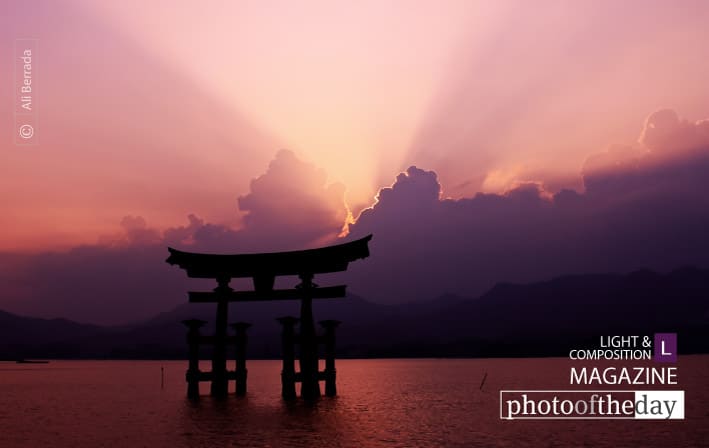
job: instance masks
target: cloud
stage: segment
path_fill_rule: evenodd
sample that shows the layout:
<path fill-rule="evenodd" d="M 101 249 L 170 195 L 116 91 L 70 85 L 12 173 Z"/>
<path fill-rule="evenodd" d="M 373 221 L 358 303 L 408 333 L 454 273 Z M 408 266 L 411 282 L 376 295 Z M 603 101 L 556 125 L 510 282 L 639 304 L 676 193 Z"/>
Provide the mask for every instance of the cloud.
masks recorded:
<path fill-rule="evenodd" d="M 280 151 L 270 165 L 266 173 L 251 181 L 251 191 L 238 199 L 239 208 L 246 213 L 242 228 L 236 229 L 220 224 L 207 222 L 193 214 L 188 215 L 188 224 L 161 230 L 150 226 L 143 216 L 125 216 L 120 223 L 120 232 L 102 237 L 96 245 L 80 246 L 64 252 L 49 252 L 23 255 L 0 253 L 0 267 L 5 275 L 0 275 L 0 287 L 4 292 L 0 309 L 44 317 L 65 317 L 81 321 L 108 324 L 124 323 L 150 316 L 185 302 L 187 289 L 213 288 L 211 283 L 188 280 L 183 271 L 166 264 L 167 245 L 191 251 L 235 253 L 308 248 L 336 240 L 350 214 L 344 202 L 344 187 L 340 184 L 327 182 L 327 174 L 313 165 L 300 160 L 290 151 Z"/>
<path fill-rule="evenodd" d="M 651 114 L 646 120 L 639 139 L 640 146 L 613 146 L 607 150 L 588 157 L 582 171 L 585 189 L 589 195 L 612 195 L 618 198 L 629 194 L 635 196 L 649 193 L 658 194 L 671 190 L 678 194 L 695 196 L 698 194 L 703 195 L 701 188 L 704 184 L 706 170 L 709 166 L 709 120 L 704 120 L 693 123 L 680 118 L 674 110 L 662 109 Z"/>
<path fill-rule="evenodd" d="M 617 139 L 622 130 L 635 129 L 641 116 L 669 99 L 680 108 L 693 111 L 706 110 L 705 85 L 709 72 L 709 58 L 700 58 L 705 40 L 706 3 L 696 2 L 686 9 L 675 8 L 670 2 L 645 2 L 640 9 L 629 2 L 495 2 L 501 9 L 478 26 L 470 26 L 460 46 L 454 50 L 438 87 L 431 90 L 429 105 L 423 112 L 400 169 L 412 164 L 435 170 L 443 181 L 447 193 L 453 197 L 472 196 L 478 191 L 501 192 L 510 186 L 505 182 L 510 175 L 519 174 L 523 180 L 539 180 L 528 176 L 529 172 L 561 173 L 576 170 L 583 157 Z M 577 187 L 574 179 L 568 179 L 561 187 Z"/>
<path fill-rule="evenodd" d="M 290 247 L 308 244 L 327 239 L 332 239 L 341 233 L 350 215 L 344 199 L 345 187 L 339 183 L 327 184 L 327 175 L 325 171 L 298 159 L 293 152 L 283 150 L 278 153 L 265 174 L 253 180 L 250 185 L 250 193 L 239 198 L 238 203 L 240 211 L 245 212 L 243 234 L 251 238 L 272 240 L 276 245 Z"/>
<path fill-rule="evenodd" d="M 501 281 L 522 282 L 541 280 L 567 273 L 620 272 L 646 267 L 665 271 L 684 265 L 709 266 L 709 196 L 709 147 L 705 121 L 690 123 L 662 110 L 648 117 L 638 145 L 615 146 L 587 158 L 582 171 L 585 191 L 563 190 L 552 195 L 540 182 L 517 182 L 503 194 L 479 193 L 470 198 L 446 199 L 436 173 L 413 166 L 397 176 L 393 184 L 380 190 L 375 204 L 363 211 L 349 228 L 351 239 L 373 233 L 370 258 L 353 264 L 343 278 L 353 292 L 379 302 L 399 302 L 434 298 L 446 292 L 474 296 Z M 264 174 L 252 180 L 249 193 L 237 199 L 237 205 L 245 214 L 242 228 L 236 229 L 189 215 L 187 223 L 161 231 L 150 226 L 144 216 L 126 216 L 121 223 L 122 231 L 93 246 L 82 246 L 66 252 L 34 254 L 0 254 L 0 286 L 5 293 L 0 308 L 47 317 L 59 316 L 99 323 L 118 323 L 146 317 L 186 301 L 185 291 L 212 288 L 212 283 L 187 279 L 182 271 L 164 263 L 168 244 L 185 250 L 230 253 L 296 249 L 334 243 L 349 215 L 342 185 L 329 183 L 325 172 L 286 151 L 279 152 Z"/>
<path fill-rule="evenodd" d="M 478 194 L 471 198 L 455 200 L 441 198 L 441 187 L 434 172 L 412 167 L 398 176 L 392 186 L 381 190 L 377 203 L 362 213 L 350 230 L 353 238 L 373 233 L 370 260 L 352 267 L 351 288 L 363 295 L 380 301 L 399 302 L 415 299 L 431 299 L 444 292 L 477 295 L 500 281 L 525 282 L 539 280 L 566 273 L 621 272 L 645 267 L 663 270 L 687 264 L 709 266 L 709 243 L 705 229 L 709 227 L 709 200 L 705 192 L 709 189 L 709 142 L 706 131 L 706 121 L 692 123 L 679 119 L 674 111 L 663 110 L 650 115 L 641 136 L 640 146 L 616 146 L 588 158 L 583 169 L 585 192 L 563 190 L 553 195 L 536 182 L 520 183 L 503 194 Z"/>
<path fill-rule="evenodd" d="M 147 245 L 159 243 L 162 240 L 160 232 L 155 229 L 149 228 L 145 219 L 140 216 L 125 216 L 120 222 L 125 234 L 125 243 L 131 245 Z"/>
<path fill-rule="evenodd" d="M 164 262 L 166 251 L 164 246 L 155 244 L 145 245 L 136 244 L 131 246 L 81 246 L 62 252 L 49 252 L 27 255 L 10 278 L 0 278 L 0 285 L 4 293 L 1 308 L 8 311 L 34 316 L 50 318 L 63 317 L 79 321 L 106 324 L 121 324 L 147 317 L 170 308 L 185 300 L 189 282 L 182 273 L 171 270 Z M 12 259 L 12 254 L 0 254 L 0 266 L 6 260 Z"/>
<path fill-rule="evenodd" d="M 210 223 L 193 214 L 188 215 L 188 225 L 170 227 L 162 232 L 148 226 L 144 217 L 127 216 L 120 222 L 124 232 L 103 241 L 115 245 L 167 244 L 195 251 L 240 252 L 299 249 L 334 240 L 341 234 L 352 219 L 344 198 L 345 188 L 341 183 L 328 183 L 326 172 L 312 164 L 302 161 L 291 151 L 283 150 L 278 152 L 265 173 L 251 181 L 249 194 L 238 197 L 237 203 L 239 210 L 243 213 L 242 226 L 237 229 L 217 223 Z"/>
<path fill-rule="evenodd" d="M 239 210 L 244 213 L 242 228 L 236 229 L 218 224 L 205 222 L 194 215 L 189 215 L 189 225 L 167 229 L 164 233 L 165 242 L 190 250 L 228 253 L 291 250 L 315 246 L 333 241 L 343 232 L 351 218 L 350 212 L 345 202 L 345 187 L 339 183 L 329 183 L 326 172 L 312 164 L 302 161 L 291 151 L 283 150 L 278 152 L 265 173 L 251 181 L 249 193 L 238 198 L 237 202 Z"/>
<path fill-rule="evenodd" d="M 692 123 L 679 117 L 673 109 L 663 109 L 655 112 L 648 117 L 639 141 L 652 151 L 679 154 L 689 151 L 706 150 L 709 146 L 709 120 L 703 120 Z"/>

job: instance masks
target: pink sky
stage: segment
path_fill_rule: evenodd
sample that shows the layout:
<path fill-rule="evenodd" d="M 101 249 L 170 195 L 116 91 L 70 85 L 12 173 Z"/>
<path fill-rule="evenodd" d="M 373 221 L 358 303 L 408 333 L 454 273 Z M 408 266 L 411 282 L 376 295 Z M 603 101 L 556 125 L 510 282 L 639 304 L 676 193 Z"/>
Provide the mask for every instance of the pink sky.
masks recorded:
<path fill-rule="evenodd" d="M 479 2 L 226 2 L 90 2 L 6 1 L 0 7 L 0 60 L 13 61 L 13 42 L 22 36 L 40 39 L 36 63 L 40 145 L 23 148 L 13 145 L 12 66 L 0 65 L 0 138 L 1 250 L 37 250 L 97 242 L 101 236 L 117 232 L 124 215 L 142 216 L 157 229 L 186 224 L 190 212 L 213 223 L 241 226 L 237 197 L 248 194 L 250 181 L 263 174 L 279 149 L 286 148 L 326 171 L 330 181 L 346 185 L 348 205 L 355 210 L 371 204 L 378 189 L 392 180 L 397 172 L 413 164 L 437 172 L 445 195 L 470 196 L 477 191 L 504 191 L 516 181 L 541 180 L 554 187 L 579 185 L 579 171 L 587 156 L 614 143 L 633 144 L 647 114 L 669 106 L 691 121 L 709 117 L 709 58 L 705 58 L 709 4 L 705 2 Z"/>

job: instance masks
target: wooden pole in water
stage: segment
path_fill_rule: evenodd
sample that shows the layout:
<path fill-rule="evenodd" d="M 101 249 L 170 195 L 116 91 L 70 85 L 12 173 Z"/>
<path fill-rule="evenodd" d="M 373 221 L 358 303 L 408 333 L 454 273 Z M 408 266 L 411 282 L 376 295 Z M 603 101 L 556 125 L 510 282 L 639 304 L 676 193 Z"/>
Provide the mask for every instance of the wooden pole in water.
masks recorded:
<path fill-rule="evenodd" d="M 296 398 L 295 375 L 295 331 L 294 327 L 298 320 L 296 317 L 287 316 L 276 319 L 282 324 L 282 357 L 283 363 L 281 376 L 282 386 L 282 396 L 284 400 L 293 400 Z"/>
<path fill-rule="evenodd" d="M 247 380 L 248 372 L 246 366 L 246 348 L 248 339 L 247 330 L 252 324 L 245 322 L 237 322 L 230 325 L 236 331 L 235 350 L 235 360 L 236 364 L 235 375 L 235 394 L 238 396 L 245 396 L 247 389 Z"/>
<path fill-rule="evenodd" d="M 188 327 L 187 339 L 188 347 L 188 369 L 186 373 L 186 380 L 188 384 L 187 396 L 191 399 L 195 399 L 199 398 L 199 379 L 200 375 L 199 366 L 199 356 L 200 328 L 207 322 L 197 319 L 188 319 L 181 322 Z"/>
<path fill-rule="evenodd" d="M 217 277 L 218 286 L 215 290 L 218 296 L 216 322 L 215 323 L 215 334 L 213 350 L 212 368 L 211 396 L 224 397 L 228 394 L 228 380 L 226 360 L 227 327 L 228 309 L 228 293 L 234 290 L 229 287 L 230 277 Z"/>
<path fill-rule="evenodd" d="M 325 350 L 325 395 L 331 397 L 336 396 L 337 392 L 336 387 L 335 349 L 335 330 L 341 322 L 336 320 L 325 320 L 320 322 L 320 325 L 324 328 L 325 332 L 324 336 Z"/>
<path fill-rule="evenodd" d="M 312 309 L 312 300 L 311 291 L 315 286 L 312 281 L 314 275 L 310 274 L 303 274 L 299 276 L 301 283 L 297 288 L 303 291 L 303 297 L 301 301 L 300 332 L 300 363 L 301 385 L 301 396 L 305 399 L 317 399 L 320 395 L 320 391 L 318 377 L 318 361 L 317 340 Z"/>

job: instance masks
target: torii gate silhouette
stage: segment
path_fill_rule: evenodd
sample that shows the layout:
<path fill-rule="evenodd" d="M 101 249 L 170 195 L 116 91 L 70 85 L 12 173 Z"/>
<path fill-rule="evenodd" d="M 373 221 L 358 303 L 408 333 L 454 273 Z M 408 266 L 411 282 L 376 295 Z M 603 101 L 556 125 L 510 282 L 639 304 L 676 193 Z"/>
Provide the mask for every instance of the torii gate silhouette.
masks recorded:
<path fill-rule="evenodd" d="M 245 395 L 247 375 L 245 361 L 246 331 L 250 323 L 238 322 L 231 324 L 237 333 L 234 337 L 227 335 L 228 303 L 246 301 L 301 300 L 300 319 L 288 316 L 278 319 L 282 326 L 282 397 L 289 400 L 296 398 L 295 383 L 301 381 L 301 397 L 311 400 L 320 396 L 319 380 L 326 381 L 326 396 L 336 396 L 335 343 L 335 329 L 340 322 L 331 320 L 319 322 L 325 331 L 324 336 L 318 336 L 315 329 L 312 307 L 312 299 L 337 298 L 346 296 L 346 285 L 320 287 L 313 282 L 314 275 L 345 271 L 349 263 L 369 256 L 368 244 L 372 235 L 351 242 L 314 249 L 284 252 L 227 255 L 183 252 L 172 248 L 166 262 L 184 269 L 190 278 L 211 278 L 217 281 L 218 286 L 212 292 L 188 292 L 189 302 L 206 303 L 217 303 L 215 335 L 201 336 L 199 328 L 207 322 L 192 319 L 182 322 L 188 327 L 189 365 L 186 375 L 189 398 L 199 398 L 199 381 L 211 381 L 211 395 L 221 397 L 228 395 L 228 381 L 234 379 L 236 383 L 236 395 Z M 213 344 L 212 372 L 200 372 L 199 367 L 199 344 Z M 301 282 L 292 289 L 274 289 L 275 276 L 297 275 Z M 229 286 L 231 278 L 253 278 L 254 290 L 236 291 Z M 227 371 L 227 345 L 235 345 L 236 371 Z M 318 342 L 325 344 L 326 366 L 324 371 L 318 371 Z M 295 372 L 295 344 L 300 344 L 300 372 Z M 299 331 L 296 335 L 295 324 L 300 321 Z"/>

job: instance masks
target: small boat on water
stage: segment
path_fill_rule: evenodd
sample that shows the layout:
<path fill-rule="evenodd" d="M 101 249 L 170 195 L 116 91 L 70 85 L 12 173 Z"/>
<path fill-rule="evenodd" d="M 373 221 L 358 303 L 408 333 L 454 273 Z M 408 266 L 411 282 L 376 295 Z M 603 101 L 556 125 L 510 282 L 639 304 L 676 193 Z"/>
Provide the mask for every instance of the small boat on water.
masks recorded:
<path fill-rule="evenodd" d="M 49 361 L 43 360 L 33 360 L 19 359 L 15 361 L 17 362 L 15 363 L 22 364 L 45 364 L 49 363 Z"/>

